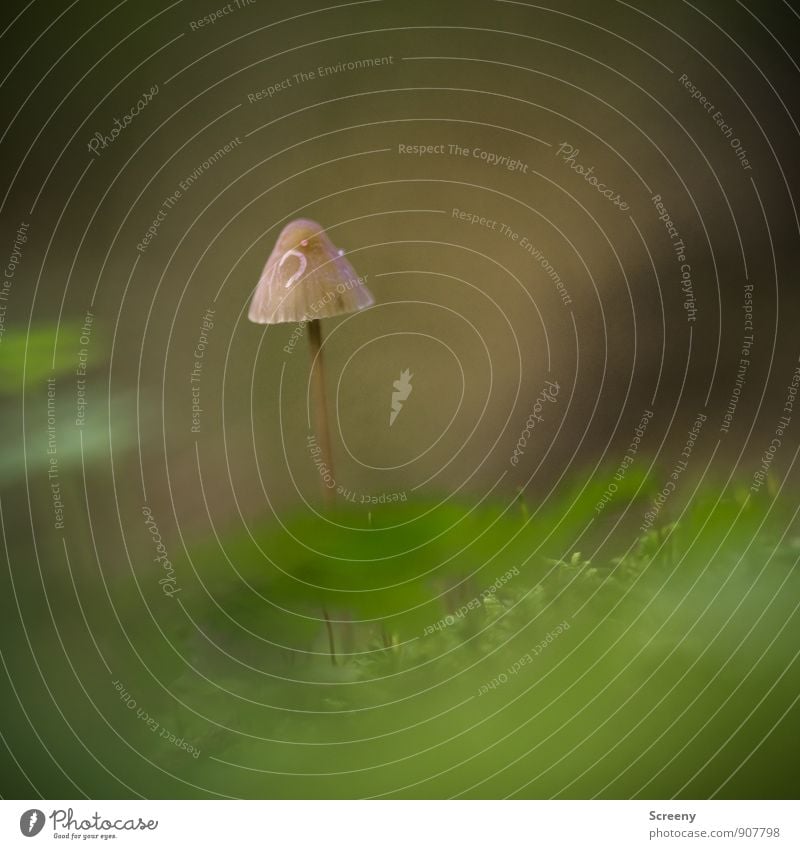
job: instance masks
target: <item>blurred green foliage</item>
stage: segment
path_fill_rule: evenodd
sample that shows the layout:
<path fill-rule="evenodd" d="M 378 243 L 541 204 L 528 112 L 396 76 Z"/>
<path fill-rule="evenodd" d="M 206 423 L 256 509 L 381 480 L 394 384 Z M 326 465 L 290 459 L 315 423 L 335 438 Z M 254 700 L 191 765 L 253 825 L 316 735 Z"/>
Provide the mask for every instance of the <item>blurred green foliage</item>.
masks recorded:
<path fill-rule="evenodd" d="M 343 511 L 335 519 L 301 517 L 282 526 L 192 548 L 178 570 L 193 569 L 202 581 L 181 596 L 189 620 L 171 632 L 180 661 L 158 711 L 204 754 L 190 765 L 154 740 L 148 754 L 214 794 L 263 797 L 440 796 L 704 797 L 795 796 L 800 789 L 794 764 L 800 751 L 791 716 L 779 719 L 798 693 L 798 536 L 783 536 L 787 519 L 765 503 L 705 493 L 677 522 L 646 533 L 619 556 L 590 560 L 566 547 L 596 501 L 595 486 L 571 490 L 539 512 L 469 504 L 408 504 L 377 509 L 369 516 Z M 617 506 L 624 509 L 644 483 L 632 476 Z M 332 664 L 322 610 L 332 619 L 336 656 Z"/>
<path fill-rule="evenodd" d="M 742 485 L 700 488 L 684 511 L 675 503 L 671 522 L 641 534 L 637 527 L 654 494 L 649 481 L 632 467 L 598 520 L 595 508 L 609 481 L 609 471 L 551 493 L 541 504 L 419 501 L 375 506 L 370 513 L 344 506 L 330 515 L 305 513 L 197 541 L 177 537 L 165 540 L 180 591 L 168 599 L 157 580 L 163 574 L 145 529 L 125 528 L 124 557 L 112 566 L 97 550 L 113 540 L 118 528 L 96 528 L 97 538 L 39 541 L 35 552 L 21 545 L 9 556 L 16 568 L 0 594 L 3 643 L 20 649 L 7 657 L 4 734 L 25 771 L 5 760 L 0 779 L 3 796 L 182 797 L 551 797 L 795 797 L 800 793 L 797 695 L 800 690 L 798 619 L 800 538 L 786 499 L 773 501 L 774 483 L 754 500 Z M 37 403 L 52 368 L 52 336 L 43 331 L 24 347 L 14 335 L 3 340 L 27 354 L 25 398 Z M 3 361 L 0 392 L 21 391 L 21 372 Z M 21 473 L 18 459 L 6 446 L 0 465 L 6 482 Z M 62 429 L 58 449 L 65 466 L 75 465 L 71 435 Z M 108 439 L 99 416 L 89 440 L 103 457 Z M 30 429 L 27 436 L 41 457 L 44 434 Z"/>
<path fill-rule="evenodd" d="M 4 332 L 0 349 L 0 395 L 16 395 L 25 390 L 40 390 L 47 378 L 56 376 L 75 369 L 75 352 L 68 351 L 65 345 L 56 346 L 57 334 L 62 340 L 80 336 L 80 324 L 65 322 L 57 326 L 53 324 L 33 325 L 29 331 L 9 328 Z"/>

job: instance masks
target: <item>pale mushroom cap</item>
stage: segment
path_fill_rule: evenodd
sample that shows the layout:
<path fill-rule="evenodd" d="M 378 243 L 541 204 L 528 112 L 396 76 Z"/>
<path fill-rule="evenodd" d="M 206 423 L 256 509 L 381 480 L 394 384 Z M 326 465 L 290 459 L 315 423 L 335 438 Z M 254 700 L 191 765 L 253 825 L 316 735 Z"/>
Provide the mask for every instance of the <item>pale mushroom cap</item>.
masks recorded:
<path fill-rule="evenodd" d="M 248 316 L 251 321 L 262 324 L 304 321 L 355 312 L 374 304 L 374 298 L 343 253 L 336 248 L 320 224 L 309 219 L 298 219 L 286 225 L 281 232 L 264 268 L 250 304 Z"/>

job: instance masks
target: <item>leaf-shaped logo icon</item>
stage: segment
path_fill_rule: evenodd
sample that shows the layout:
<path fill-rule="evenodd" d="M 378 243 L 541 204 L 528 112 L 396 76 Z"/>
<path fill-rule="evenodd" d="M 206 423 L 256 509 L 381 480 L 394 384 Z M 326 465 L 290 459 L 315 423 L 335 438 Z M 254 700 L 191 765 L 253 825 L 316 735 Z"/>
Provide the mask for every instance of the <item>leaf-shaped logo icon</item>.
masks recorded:
<path fill-rule="evenodd" d="M 22 814 L 20 818 L 20 829 L 22 834 L 28 837 L 36 836 L 43 829 L 45 822 L 45 815 L 40 809 L 29 809 Z"/>

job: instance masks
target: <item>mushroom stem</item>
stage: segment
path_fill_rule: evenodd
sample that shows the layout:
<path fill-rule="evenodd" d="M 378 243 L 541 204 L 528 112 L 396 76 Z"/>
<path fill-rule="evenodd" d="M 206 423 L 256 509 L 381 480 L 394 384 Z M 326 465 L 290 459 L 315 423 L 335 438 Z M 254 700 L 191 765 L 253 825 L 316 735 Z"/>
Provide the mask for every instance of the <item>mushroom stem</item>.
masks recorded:
<path fill-rule="evenodd" d="M 329 652 L 331 660 L 331 664 L 335 666 L 337 665 L 336 649 L 333 627 L 327 608 L 323 605 L 322 608 L 323 617 L 325 622 L 328 639 L 329 648 Z"/>
<path fill-rule="evenodd" d="M 308 332 L 312 364 L 311 378 L 315 423 L 322 461 L 328 469 L 331 480 L 335 481 L 332 458 L 331 443 L 327 411 L 320 322 L 317 318 L 308 321 Z M 322 612 L 327 632 L 331 664 L 336 665 L 336 650 L 333 627 L 327 608 L 323 603 Z M 335 500 L 335 489 L 327 486 L 321 476 L 320 478 L 323 500 L 328 508 L 333 507 Z"/>
<path fill-rule="evenodd" d="M 321 347 L 322 341 L 320 323 L 319 319 L 313 319 L 308 322 L 308 333 L 312 363 L 311 378 L 315 427 L 320 448 L 322 462 L 327 468 L 331 480 L 335 481 L 329 426 L 327 414 L 326 397 L 323 358 Z M 323 499 L 328 507 L 333 506 L 335 499 L 335 489 L 327 486 L 324 480 L 320 477 Z"/>

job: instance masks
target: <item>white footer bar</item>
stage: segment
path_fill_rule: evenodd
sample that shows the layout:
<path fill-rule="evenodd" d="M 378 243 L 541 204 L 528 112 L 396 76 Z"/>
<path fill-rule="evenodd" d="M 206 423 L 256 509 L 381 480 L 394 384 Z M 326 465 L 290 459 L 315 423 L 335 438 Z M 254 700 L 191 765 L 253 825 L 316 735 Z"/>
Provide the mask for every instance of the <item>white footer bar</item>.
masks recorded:
<path fill-rule="evenodd" d="M 486 849 L 490 847 L 609 847 L 615 849 L 631 847 L 773 847 L 779 849 L 800 847 L 800 804 L 794 801 L 259 801 L 11 801 L 0 801 L 0 847 L 83 843 L 145 847 L 226 847 L 317 847 L 321 849 L 429 849 Z"/>

